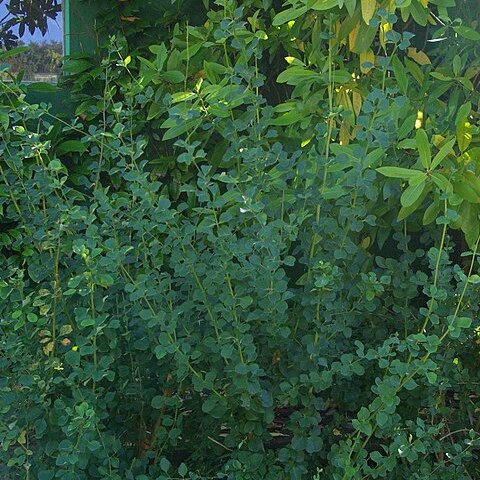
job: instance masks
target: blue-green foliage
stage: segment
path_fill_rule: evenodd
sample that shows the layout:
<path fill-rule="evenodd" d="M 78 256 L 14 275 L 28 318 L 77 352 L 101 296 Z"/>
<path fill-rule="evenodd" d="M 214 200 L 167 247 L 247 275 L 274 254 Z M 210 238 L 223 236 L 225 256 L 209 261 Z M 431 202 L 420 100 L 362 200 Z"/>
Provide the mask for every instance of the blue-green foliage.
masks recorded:
<path fill-rule="evenodd" d="M 337 99 L 332 69 L 348 72 L 338 84 L 347 84 L 355 68 L 325 46 L 312 46 L 312 72 L 319 57 L 330 61 L 323 80 L 290 80 L 291 117 L 271 99 L 268 56 L 277 48 L 294 49 L 287 26 L 259 29 L 274 14 L 265 6 L 252 25 L 253 0 L 243 11 L 230 2 L 210 13 L 208 26 L 176 28 L 171 46 L 155 45 L 144 51 L 129 52 L 124 38 L 112 38 L 97 69 L 75 71 L 72 77 L 79 98 L 78 117 L 67 121 L 53 117 L 43 106 L 25 104 L 21 85 L 2 84 L 1 135 L 0 332 L 0 458 L 10 477 L 44 480 L 283 479 L 478 479 L 479 428 L 478 319 L 478 217 L 474 181 L 466 194 L 461 178 L 477 177 L 477 167 L 464 156 L 478 145 L 477 127 L 469 126 L 474 141 L 463 149 L 464 126 L 455 125 L 458 106 L 471 101 L 466 120 L 479 95 L 454 83 L 450 108 L 421 89 L 444 86 L 417 65 L 408 72 L 380 60 L 373 74 L 361 77 L 362 111 L 354 113 Z M 445 143 L 454 136 L 438 174 L 423 168 Z M 328 41 L 334 20 L 343 19 L 337 10 L 320 18 Z M 338 142 L 347 119 L 356 130 L 346 145 Z M 410 38 L 392 35 L 393 51 L 406 49 Z M 415 134 L 417 111 L 428 111 L 428 122 Z M 404 92 L 395 77 L 401 71 L 412 85 Z M 462 232 L 453 241 L 453 229 L 463 229 L 469 246 L 460 247 Z M 419 70 L 428 84 L 413 85 Z M 69 68 L 74 70 L 85 60 L 71 59 Z M 465 38 L 463 48 L 474 50 Z"/>

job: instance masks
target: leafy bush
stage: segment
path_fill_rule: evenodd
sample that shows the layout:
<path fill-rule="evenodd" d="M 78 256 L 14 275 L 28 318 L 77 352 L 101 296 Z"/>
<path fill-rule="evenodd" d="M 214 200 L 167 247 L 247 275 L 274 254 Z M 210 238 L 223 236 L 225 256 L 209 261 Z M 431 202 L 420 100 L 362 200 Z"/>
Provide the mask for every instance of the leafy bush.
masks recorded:
<path fill-rule="evenodd" d="M 2 83 L 0 199 L 2 207 L 0 310 L 2 331 L 0 455 L 12 478 L 57 479 L 361 479 L 472 479 L 479 475 L 478 264 L 480 186 L 478 176 L 478 33 L 465 5 L 463 20 L 447 18 L 449 2 L 435 2 L 427 8 L 416 0 L 387 8 L 368 1 L 299 1 L 282 7 L 275 2 L 218 0 L 205 11 L 208 20 L 197 26 L 177 23 L 167 43 L 131 46 L 121 34 L 110 37 L 95 64 L 80 56 L 67 59 L 68 82 L 77 103 L 76 117 L 66 121 L 51 114 L 45 105 L 27 105 L 22 85 Z"/>

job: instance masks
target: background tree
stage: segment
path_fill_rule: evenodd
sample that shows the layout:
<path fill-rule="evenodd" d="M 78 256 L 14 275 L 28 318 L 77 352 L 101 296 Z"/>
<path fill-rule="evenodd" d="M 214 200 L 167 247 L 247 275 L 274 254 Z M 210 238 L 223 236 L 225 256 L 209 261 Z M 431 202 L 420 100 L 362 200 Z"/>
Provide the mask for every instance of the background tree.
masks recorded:
<path fill-rule="evenodd" d="M 11 72 L 23 72 L 26 80 L 32 79 L 35 73 L 50 74 L 59 74 L 62 60 L 62 43 L 55 41 L 44 41 L 40 42 L 33 42 L 29 44 L 29 49 L 21 53 L 10 58 Z"/>

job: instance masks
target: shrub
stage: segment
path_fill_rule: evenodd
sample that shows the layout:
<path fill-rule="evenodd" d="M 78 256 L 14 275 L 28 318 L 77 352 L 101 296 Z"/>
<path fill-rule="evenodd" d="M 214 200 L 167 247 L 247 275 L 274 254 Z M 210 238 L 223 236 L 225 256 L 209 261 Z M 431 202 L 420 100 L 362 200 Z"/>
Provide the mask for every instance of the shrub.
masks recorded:
<path fill-rule="evenodd" d="M 0 454 L 12 478 L 59 479 L 330 479 L 467 479 L 479 476 L 478 373 L 478 197 L 478 94 L 475 90 L 479 36 L 467 19 L 448 20 L 445 2 L 426 8 L 415 0 L 400 7 L 382 8 L 370 2 L 297 2 L 283 7 L 253 0 L 248 2 L 218 1 L 208 9 L 208 21 L 197 26 L 178 23 L 168 43 L 131 48 L 126 38 L 117 34 L 101 49 L 98 64 L 88 68 L 84 58 L 69 58 L 65 65 L 77 107 L 75 119 L 56 118 L 45 105 L 27 105 L 21 84 L 2 84 L 1 195 L 2 214 L 0 307 L 2 336 Z M 448 39 L 425 52 L 405 29 L 412 17 L 419 38 Z M 287 56 L 287 69 L 277 63 Z"/>

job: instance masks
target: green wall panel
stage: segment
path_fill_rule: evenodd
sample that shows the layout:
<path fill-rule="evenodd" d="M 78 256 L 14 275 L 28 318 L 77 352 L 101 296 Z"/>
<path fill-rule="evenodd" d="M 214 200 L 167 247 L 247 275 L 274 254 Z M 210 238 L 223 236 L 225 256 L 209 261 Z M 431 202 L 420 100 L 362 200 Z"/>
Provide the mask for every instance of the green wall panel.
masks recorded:
<path fill-rule="evenodd" d="M 65 55 L 71 55 L 77 53 L 88 53 L 93 52 L 98 44 L 98 38 L 96 17 L 99 10 L 98 2 L 88 2 L 80 0 L 64 0 Z"/>

